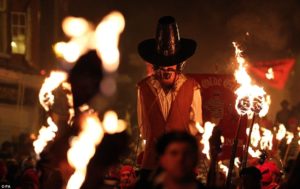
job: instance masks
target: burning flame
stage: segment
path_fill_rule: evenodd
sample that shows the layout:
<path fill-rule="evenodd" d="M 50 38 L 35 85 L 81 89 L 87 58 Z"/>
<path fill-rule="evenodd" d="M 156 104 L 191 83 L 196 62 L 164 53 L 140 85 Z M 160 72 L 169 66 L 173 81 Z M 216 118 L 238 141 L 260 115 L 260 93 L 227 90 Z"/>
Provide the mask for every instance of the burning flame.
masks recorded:
<path fill-rule="evenodd" d="M 69 36 L 70 37 L 78 37 L 82 36 L 87 33 L 90 32 L 90 25 L 87 20 L 83 19 L 85 18 L 71 17 L 67 17 L 63 20 L 62 24 L 62 28 L 65 34 Z"/>
<path fill-rule="evenodd" d="M 86 168 L 90 159 L 94 156 L 96 146 L 102 141 L 104 135 L 104 131 L 102 127 L 101 128 L 101 123 L 96 113 L 92 113 L 84 116 L 81 131 L 78 137 L 74 137 L 71 141 L 71 147 L 68 151 L 67 156 L 70 164 L 75 170 L 74 174 L 70 178 L 67 185 L 67 189 L 79 189 L 83 182 L 85 178 L 86 172 Z"/>
<path fill-rule="evenodd" d="M 272 80 L 274 79 L 274 73 L 272 68 L 269 68 L 266 74 L 265 75 L 267 79 Z"/>
<path fill-rule="evenodd" d="M 202 153 L 206 154 L 206 156 L 209 160 L 210 158 L 209 149 L 210 151 L 209 142 L 209 138 L 211 137 L 213 129 L 216 125 L 213 123 L 209 122 L 205 122 L 204 128 L 204 132 L 202 136 L 202 138 L 200 142 L 200 143 L 204 145 L 204 147 L 202 151 Z"/>
<path fill-rule="evenodd" d="M 118 118 L 117 114 L 113 111 L 109 111 L 104 114 L 103 126 L 105 131 L 105 132 L 110 134 L 119 133 L 125 130 L 126 128 L 126 122 L 123 120 L 118 120 Z"/>
<path fill-rule="evenodd" d="M 51 92 L 56 89 L 60 84 L 64 83 L 63 87 L 67 90 L 71 91 L 69 84 L 64 81 L 67 79 L 67 75 L 65 72 L 59 71 L 52 71 L 49 77 L 45 79 L 45 80 L 40 90 L 39 97 L 39 99 L 40 103 L 47 112 L 49 111 L 54 102 L 54 96 Z M 49 126 L 48 127 L 44 126 L 39 130 L 39 135 L 37 139 L 33 142 L 35 153 L 36 151 L 37 157 L 41 153 L 49 141 L 53 140 L 58 129 L 51 117 L 48 117 L 47 122 Z M 69 106 L 69 120 L 68 122 L 70 123 L 72 119 L 74 114 L 72 99 L 72 95 L 68 94 L 70 95 L 67 95 Z"/>
<path fill-rule="evenodd" d="M 223 171 L 226 176 L 228 175 L 229 170 L 230 169 L 221 162 L 223 161 L 218 161 L 219 168 Z"/>
<path fill-rule="evenodd" d="M 63 31 L 67 35 L 71 38 L 69 42 L 59 42 L 54 45 L 54 50 L 57 56 L 64 58 L 67 62 L 72 63 L 76 62 L 81 55 L 85 53 L 90 49 L 96 49 L 97 53 L 102 60 L 104 69 L 108 72 L 115 72 L 119 65 L 119 60 L 120 54 L 118 49 L 119 37 L 123 31 L 125 26 L 125 20 L 123 16 L 120 12 L 115 11 L 103 18 L 103 19 L 98 25 L 94 32 L 91 25 L 87 20 L 82 18 L 70 17 L 65 18 L 62 25 Z"/>
<path fill-rule="evenodd" d="M 67 79 L 67 75 L 65 72 L 59 71 L 52 71 L 49 77 L 45 79 L 45 80 L 40 90 L 39 96 L 39 100 L 41 104 L 46 111 L 49 111 L 50 106 L 53 105 L 54 101 L 54 96 L 51 92 L 55 89 L 63 82 Z"/>
<path fill-rule="evenodd" d="M 252 146 L 257 147 L 261 138 L 260 132 L 259 128 L 260 128 L 259 124 L 256 123 L 253 125 L 252 134 L 250 138 L 250 142 Z M 246 131 L 246 132 L 249 137 L 249 130 L 251 129 L 247 128 Z"/>
<path fill-rule="evenodd" d="M 40 153 L 41 153 L 49 141 L 53 140 L 54 136 L 55 138 L 55 133 L 56 133 L 58 129 L 56 125 L 51 118 L 52 117 L 48 117 L 47 122 L 49 125 L 48 127 L 44 126 L 39 130 L 39 135 L 37 139 L 33 142 L 34 150 L 38 157 Z"/>
<path fill-rule="evenodd" d="M 287 142 L 285 143 L 290 144 L 291 143 L 294 137 L 294 134 L 291 132 L 287 131 L 286 134 L 286 136 Z"/>
<path fill-rule="evenodd" d="M 66 94 L 67 99 L 69 107 L 69 115 L 68 124 L 71 125 L 73 120 L 72 120 L 75 114 L 75 111 L 73 107 L 73 98 L 72 91 L 70 83 L 66 82 L 64 82 L 63 81 L 62 86 Z"/>
<path fill-rule="evenodd" d="M 125 22 L 124 18 L 122 14 L 118 12 L 112 12 L 104 18 L 101 22 L 97 27 L 95 31 L 96 44 L 96 49 L 103 62 L 103 66 L 106 71 L 111 72 L 115 71 L 118 67 L 119 63 L 119 56 L 120 56 L 118 48 L 119 36 L 122 32 L 123 31 L 125 26 Z"/>
<path fill-rule="evenodd" d="M 198 129 L 198 132 L 202 134 L 203 132 L 204 134 L 204 129 L 200 124 L 199 122 L 196 122 L 196 126 L 195 124 L 197 131 Z"/>
<path fill-rule="evenodd" d="M 273 139 L 273 135 L 271 131 L 265 128 L 261 128 L 261 129 L 263 132 L 263 136 L 261 138 L 260 145 L 261 149 L 267 149 L 267 147 L 270 151 L 272 149 L 273 141 L 272 143 Z"/>
<path fill-rule="evenodd" d="M 279 140 L 281 140 L 285 137 L 286 133 L 286 129 L 284 125 L 282 124 L 280 124 L 279 127 L 278 131 L 276 135 L 276 139 Z"/>
<path fill-rule="evenodd" d="M 261 153 L 259 150 L 255 150 L 254 152 L 254 150 L 250 145 L 248 151 L 248 152 L 251 156 L 255 158 L 260 158 L 258 157 L 262 154 Z"/>
<path fill-rule="evenodd" d="M 261 117 L 265 116 L 268 112 L 270 100 L 269 103 L 266 97 L 266 93 L 263 88 L 251 84 L 251 79 L 246 70 L 245 63 L 245 59 L 241 56 L 242 51 L 238 48 L 238 46 L 234 41 L 233 44 L 235 48 L 236 59 L 239 66 L 237 70 L 235 72 L 235 77 L 240 86 L 235 92 L 235 94 L 237 94 L 236 104 L 236 108 L 237 112 L 241 115 L 245 115 L 246 114 L 250 117 L 253 113 L 257 113 Z"/>
<path fill-rule="evenodd" d="M 239 166 L 241 163 L 238 157 L 237 156 L 234 160 L 234 164 L 238 169 L 239 167 Z"/>

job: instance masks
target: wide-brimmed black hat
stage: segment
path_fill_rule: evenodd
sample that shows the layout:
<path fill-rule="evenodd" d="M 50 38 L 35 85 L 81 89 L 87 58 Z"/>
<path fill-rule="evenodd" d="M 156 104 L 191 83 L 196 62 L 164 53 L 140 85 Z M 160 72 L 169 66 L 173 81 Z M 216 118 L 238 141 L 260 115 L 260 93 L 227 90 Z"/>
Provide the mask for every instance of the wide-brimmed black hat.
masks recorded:
<path fill-rule="evenodd" d="M 141 57 L 146 61 L 151 64 L 159 66 L 170 66 L 179 64 L 187 59 L 193 55 L 195 51 L 197 45 L 195 41 L 191 39 L 180 38 L 179 31 L 177 24 L 174 18 L 170 16 L 165 16 L 160 18 L 158 22 L 156 35 L 155 39 L 148 39 L 141 42 L 138 46 L 138 51 Z"/>

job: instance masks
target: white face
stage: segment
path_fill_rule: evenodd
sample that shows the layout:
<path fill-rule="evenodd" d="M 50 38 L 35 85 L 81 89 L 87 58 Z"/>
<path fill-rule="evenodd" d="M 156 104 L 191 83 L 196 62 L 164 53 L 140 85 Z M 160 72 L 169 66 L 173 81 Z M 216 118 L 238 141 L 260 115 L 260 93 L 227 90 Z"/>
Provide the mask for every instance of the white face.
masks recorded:
<path fill-rule="evenodd" d="M 174 66 L 161 67 L 157 70 L 156 71 L 156 75 L 158 79 L 159 79 L 162 85 L 169 86 L 173 84 L 175 80 L 176 76 L 176 69 L 177 65 L 172 65 Z"/>

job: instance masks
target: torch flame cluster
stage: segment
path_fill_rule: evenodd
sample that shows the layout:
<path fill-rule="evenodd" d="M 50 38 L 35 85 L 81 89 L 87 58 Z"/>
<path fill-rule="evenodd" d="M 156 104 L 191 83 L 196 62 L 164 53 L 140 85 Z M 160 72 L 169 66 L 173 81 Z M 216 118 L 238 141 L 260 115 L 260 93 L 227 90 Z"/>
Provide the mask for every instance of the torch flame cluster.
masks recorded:
<path fill-rule="evenodd" d="M 204 147 L 203 148 L 202 153 L 206 155 L 207 159 L 210 159 L 210 155 L 209 153 L 210 149 L 209 138 L 211 137 L 213 129 L 216 125 L 213 123 L 209 122 L 205 122 L 204 127 L 204 128 L 198 123 L 196 123 L 196 127 L 199 132 L 203 134 L 200 143 L 203 144 Z"/>
<path fill-rule="evenodd" d="M 71 38 L 68 42 L 59 42 L 55 44 L 54 49 L 57 55 L 57 56 L 61 57 L 69 63 L 73 63 L 77 61 L 79 57 L 87 52 L 88 50 L 95 49 L 97 53 L 101 58 L 103 62 L 103 68 L 108 72 L 112 72 L 116 71 L 119 65 L 119 60 L 120 54 L 118 48 L 119 37 L 125 26 L 125 20 L 123 16 L 120 12 L 115 11 L 103 18 L 103 19 L 96 27 L 96 29 L 93 28 L 92 24 L 83 18 L 75 17 L 69 17 L 65 18 L 62 24 L 62 27 L 65 34 Z"/>
<path fill-rule="evenodd" d="M 237 94 L 236 105 L 236 109 L 238 113 L 238 114 L 251 116 L 255 113 L 262 117 L 266 115 L 268 111 L 270 102 L 270 98 L 268 97 L 267 97 L 266 93 L 263 88 L 257 86 L 252 84 L 251 78 L 248 74 L 246 70 L 245 63 L 246 63 L 245 59 L 244 59 L 241 54 L 243 52 L 239 49 L 238 45 L 234 42 L 233 41 L 234 48 L 235 46 L 236 59 L 239 66 L 234 75 L 237 81 L 240 85 L 240 87 L 234 92 Z"/>
<path fill-rule="evenodd" d="M 272 150 L 273 144 L 273 140 L 275 134 L 276 141 L 277 139 L 280 143 L 280 141 L 285 138 L 286 138 L 286 144 L 290 144 L 294 137 L 293 133 L 286 130 L 285 126 L 283 124 L 279 124 L 279 128 L 276 133 L 273 134 L 271 130 L 261 127 L 260 127 L 258 123 L 255 123 L 253 127 L 252 135 L 250 138 L 250 142 L 251 146 L 249 147 L 248 152 L 252 157 L 259 157 L 261 154 L 260 150 Z M 249 135 L 249 127 L 246 131 L 247 135 Z M 256 147 L 256 150 L 252 149 Z"/>
<path fill-rule="evenodd" d="M 126 124 L 124 120 L 119 120 L 117 114 L 113 111 L 109 111 L 104 114 L 104 118 L 102 124 L 96 112 L 90 113 L 84 113 L 83 118 L 81 124 L 81 131 L 78 136 L 72 138 L 71 143 L 70 141 L 71 146 L 67 153 L 68 161 L 71 166 L 75 169 L 75 171 L 69 180 L 67 185 L 67 189 L 79 189 L 84 181 L 86 174 L 86 168 L 91 158 L 94 156 L 96 148 L 101 142 L 104 136 L 105 132 L 110 134 L 119 133 L 126 129 Z"/>
<path fill-rule="evenodd" d="M 42 105 L 46 112 L 50 112 L 49 111 L 51 107 L 54 103 L 54 96 L 52 92 L 58 87 L 62 84 L 64 90 L 67 91 L 67 96 L 69 108 L 69 118 L 68 123 L 70 124 L 74 115 L 73 104 L 73 100 L 71 92 L 71 88 L 70 84 L 66 82 L 67 77 L 67 73 L 66 73 L 62 71 L 51 71 L 50 76 L 46 78 L 40 90 L 39 95 L 39 100 L 41 105 Z M 46 146 L 49 141 L 53 140 L 56 135 L 55 133 L 56 133 L 58 129 L 56 125 L 50 116 L 47 119 L 48 126 L 42 126 L 40 130 L 39 131 L 39 135 L 35 141 L 33 143 L 34 149 L 37 156 L 39 159 L 39 155 L 43 150 Z"/>

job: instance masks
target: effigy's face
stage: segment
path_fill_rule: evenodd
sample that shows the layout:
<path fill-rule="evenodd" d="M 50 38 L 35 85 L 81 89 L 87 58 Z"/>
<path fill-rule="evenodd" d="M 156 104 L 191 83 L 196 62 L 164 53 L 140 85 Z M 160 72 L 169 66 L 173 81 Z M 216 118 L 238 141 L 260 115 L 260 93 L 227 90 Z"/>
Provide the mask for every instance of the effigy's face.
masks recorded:
<path fill-rule="evenodd" d="M 158 78 L 162 84 L 168 86 L 173 85 L 174 81 L 176 77 L 176 65 L 172 66 L 162 67 L 160 67 L 156 72 Z"/>

